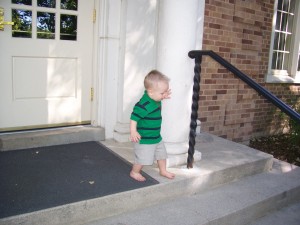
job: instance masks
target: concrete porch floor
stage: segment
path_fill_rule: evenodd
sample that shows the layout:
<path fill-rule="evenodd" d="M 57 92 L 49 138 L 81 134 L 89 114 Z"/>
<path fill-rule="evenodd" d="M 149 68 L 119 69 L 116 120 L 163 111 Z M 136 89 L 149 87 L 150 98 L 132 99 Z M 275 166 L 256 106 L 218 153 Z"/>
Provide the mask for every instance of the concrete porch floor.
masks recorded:
<path fill-rule="evenodd" d="M 202 153 L 202 160 L 194 164 L 194 168 L 188 170 L 185 165 L 169 168 L 170 171 L 176 174 L 176 179 L 170 180 L 159 176 L 156 165 L 144 167 L 145 172 L 161 183 L 148 187 L 116 194 L 99 198 L 82 201 L 21 215 L 0 219 L 0 225 L 19 224 L 116 224 L 120 224 L 120 221 L 126 221 L 126 215 L 134 218 L 133 212 L 149 208 L 150 209 L 157 207 L 157 211 L 162 209 L 158 207 L 188 196 L 196 196 L 202 194 L 208 193 L 212 190 L 220 188 L 225 185 L 230 185 L 249 177 L 249 178 L 264 175 L 259 179 L 268 180 L 264 176 L 268 176 L 272 171 L 279 174 L 284 174 L 288 171 L 296 171 L 296 178 L 282 181 L 287 187 L 281 192 L 275 194 L 282 197 L 282 193 L 288 193 L 290 189 L 293 190 L 293 194 L 287 194 L 288 198 L 283 201 L 277 202 L 270 201 L 270 205 L 264 211 L 265 214 L 274 210 L 273 205 L 282 207 L 296 201 L 300 201 L 300 171 L 295 167 L 291 165 L 276 161 L 274 165 L 272 156 L 250 148 L 244 145 L 232 142 L 207 133 L 202 133 L 197 136 L 195 149 Z M 133 162 L 133 152 L 132 143 L 118 143 L 112 140 L 100 140 L 100 142 L 129 162 Z M 269 198 L 260 197 L 257 201 L 265 206 Z M 152 224 L 150 220 L 139 224 Z M 59 135 L 60 140 L 63 140 L 63 135 L 60 131 Z M 258 180 L 254 181 L 249 180 L 250 184 L 254 182 L 262 183 Z M 211 210 L 218 210 L 218 204 L 216 201 L 216 209 L 212 208 Z M 251 220 L 253 220 L 263 215 L 261 213 Z M 163 224 L 175 224 L 165 222 L 162 217 Z M 264 195 L 269 196 L 269 192 L 266 190 Z M 228 223 L 215 223 L 218 224 L 235 224 L 230 222 Z M 227 199 L 229 206 L 232 199 Z M 186 224 L 178 220 L 178 224 Z M 198 204 L 196 207 L 199 207 L 199 202 L 194 202 Z M 234 223 L 239 225 L 246 223 Z M 32 138 L 34 135 L 27 134 Z M 247 195 L 248 199 L 253 197 Z M 254 214 L 251 210 L 249 214 Z M 138 214 L 139 217 L 144 214 Z M 199 217 L 194 219 L 198 221 Z M 206 212 L 210 214 L 213 212 Z M 77 140 L 83 140 L 79 138 Z"/>

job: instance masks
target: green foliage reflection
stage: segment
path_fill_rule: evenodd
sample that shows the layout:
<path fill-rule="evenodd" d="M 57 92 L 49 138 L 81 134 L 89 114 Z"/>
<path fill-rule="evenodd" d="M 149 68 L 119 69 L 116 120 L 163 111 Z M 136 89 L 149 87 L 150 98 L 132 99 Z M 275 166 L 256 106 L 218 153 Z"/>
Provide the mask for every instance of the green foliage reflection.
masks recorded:
<path fill-rule="evenodd" d="M 77 16 L 73 15 L 71 15 L 61 14 L 60 34 L 60 39 L 63 40 L 76 40 L 77 38 Z"/>
<path fill-rule="evenodd" d="M 28 5 L 32 5 L 32 0 L 12 0 L 12 3 L 15 4 Z"/>
<path fill-rule="evenodd" d="M 12 9 L 12 20 L 14 23 L 14 25 L 12 27 L 12 36 L 15 37 L 31 38 L 32 36 L 32 11 L 26 10 L 22 10 Z"/>
<path fill-rule="evenodd" d="M 38 6 L 42 7 L 55 8 L 56 6 L 56 0 L 38 0 L 37 3 Z"/>
<path fill-rule="evenodd" d="M 61 9 L 73 10 L 77 10 L 78 6 L 78 0 L 61 0 Z"/>
<path fill-rule="evenodd" d="M 37 15 L 37 38 L 44 39 L 55 39 L 55 15 L 54 13 L 38 12 Z"/>

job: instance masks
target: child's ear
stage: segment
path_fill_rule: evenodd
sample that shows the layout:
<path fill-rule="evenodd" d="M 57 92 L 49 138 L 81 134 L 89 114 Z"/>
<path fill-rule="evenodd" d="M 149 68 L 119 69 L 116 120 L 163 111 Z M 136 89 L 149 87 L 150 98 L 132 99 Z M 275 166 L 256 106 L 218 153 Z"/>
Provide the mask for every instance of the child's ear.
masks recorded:
<path fill-rule="evenodd" d="M 153 91 L 152 89 L 147 89 L 147 91 L 148 95 L 152 95 Z"/>

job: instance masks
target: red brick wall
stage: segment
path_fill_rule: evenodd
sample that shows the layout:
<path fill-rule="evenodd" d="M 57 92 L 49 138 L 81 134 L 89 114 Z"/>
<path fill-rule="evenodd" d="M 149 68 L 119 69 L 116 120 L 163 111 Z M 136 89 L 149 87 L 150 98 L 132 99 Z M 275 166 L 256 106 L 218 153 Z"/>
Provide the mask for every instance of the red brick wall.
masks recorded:
<path fill-rule="evenodd" d="M 203 50 L 213 50 L 250 77 L 286 102 L 290 102 L 293 96 L 300 98 L 300 86 L 284 84 L 266 84 L 264 78 L 267 71 L 269 56 L 269 48 L 271 36 L 271 29 L 274 4 L 274 0 L 206 0 L 204 24 Z M 207 132 L 238 142 L 247 142 L 251 137 L 270 134 L 283 131 L 284 120 L 280 111 L 246 84 L 209 57 L 203 57 L 201 77 L 199 109 L 198 114 L 201 121 L 201 130 Z"/>

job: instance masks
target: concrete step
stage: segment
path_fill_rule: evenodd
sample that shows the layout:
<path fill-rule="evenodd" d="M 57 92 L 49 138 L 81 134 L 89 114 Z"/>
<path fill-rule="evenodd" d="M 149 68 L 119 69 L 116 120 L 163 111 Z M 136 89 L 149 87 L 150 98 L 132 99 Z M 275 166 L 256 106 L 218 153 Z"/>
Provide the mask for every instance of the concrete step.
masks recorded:
<path fill-rule="evenodd" d="M 250 225 L 271 225 L 269 224 L 276 225 L 299 225 L 300 223 L 300 202 L 293 204 L 275 211 L 269 213 L 265 216 L 249 224 Z"/>
<path fill-rule="evenodd" d="M 68 127 L 51 129 L 28 131 L 24 132 L 12 132 L 8 133 L 0 134 L 0 151 L 5 151 L 23 149 L 39 147 L 46 146 L 66 144 L 83 142 L 90 141 L 100 141 L 105 140 L 105 133 L 104 129 L 100 127 L 84 126 L 76 126 L 72 127 Z"/>
<path fill-rule="evenodd" d="M 284 164 L 276 162 L 273 171 L 246 177 L 234 182 L 226 184 L 208 191 L 187 196 L 181 196 L 164 203 L 116 216 L 88 223 L 85 225 L 115 225 L 120 224 L 141 225 L 224 225 L 245 225 L 275 210 L 297 202 L 298 204 L 290 208 L 286 208 L 284 212 L 295 215 L 295 210 L 299 209 L 300 193 L 300 168 L 294 168 L 286 172 L 281 171 Z M 281 219 L 282 223 L 274 223 L 269 222 L 270 218 L 264 218 L 268 223 L 263 220 L 252 224 L 252 225 L 277 224 L 292 224 Z M 296 219 L 300 219 L 298 210 Z M 280 217 L 282 214 L 275 214 Z"/>
<path fill-rule="evenodd" d="M 0 225 L 19 224 L 29 225 L 40 224 L 87 224 L 91 221 L 99 220 L 125 213 L 129 215 L 133 212 L 148 207 L 158 207 L 180 199 L 196 197 L 200 194 L 212 189 L 231 182 L 236 181 L 244 177 L 248 177 L 253 175 L 267 172 L 271 169 L 273 160 L 272 156 L 250 148 L 244 145 L 239 144 L 205 133 L 201 133 L 196 140 L 196 149 L 202 153 L 202 161 L 195 163 L 194 168 L 189 170 L 185 167 L 179 167 L 169 168 L 170 171 L 176 174 L 176 178 L 173 180 L 166 179 L 158 175 L 158 169 L 155 165 L 144 167 L 144 171 L 160 182 L 159 184 L 143 188 L 98 198 L 83 201 L 48 209 L 26 214 L 0 219 Z M 111 140 L 102 141 L 102 143 L 128 161 L 133 163 L 133 149 L 131 143 L 118 143 Z M 178 212 L 173 207 L 174 213 Z"/>

